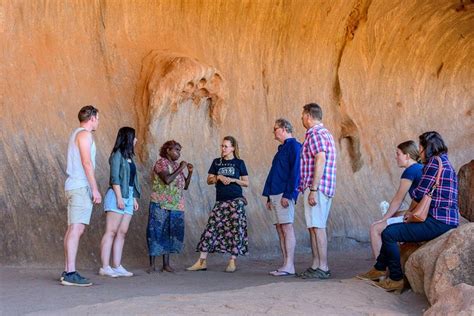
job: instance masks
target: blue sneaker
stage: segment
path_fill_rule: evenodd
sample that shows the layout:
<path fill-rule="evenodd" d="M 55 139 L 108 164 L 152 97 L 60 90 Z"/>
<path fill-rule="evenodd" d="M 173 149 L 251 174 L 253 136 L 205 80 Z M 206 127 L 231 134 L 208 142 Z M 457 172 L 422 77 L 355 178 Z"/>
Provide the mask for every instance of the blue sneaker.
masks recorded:
<path fill-rule="evenodd" d="M 59 281 L 63 281 L 65 276 L 67 272 L 65 271 L 63 271 L 60 277 Z"/>
<path fill-rule="evenodd" d="M 90 286 L 94 283 L 90 282 L 87 278 L 82 277 L 79 273 L 75 272 L 73 272 L 73 273 L 65 275 L 63 280 L 61 282 L 62 285 L 75 286 L 77 286 L 84 287 Z"/>

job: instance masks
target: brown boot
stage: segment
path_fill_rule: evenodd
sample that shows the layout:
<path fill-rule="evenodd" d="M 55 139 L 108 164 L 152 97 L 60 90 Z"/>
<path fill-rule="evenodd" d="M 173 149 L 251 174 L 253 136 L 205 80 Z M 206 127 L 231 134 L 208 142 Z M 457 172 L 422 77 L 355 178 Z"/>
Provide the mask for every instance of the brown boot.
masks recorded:
<path fill-rule="evenodd" d="M 396 292 L 394 293 L 399 294 L 403 291 L 404 285 L 404 280 L 402 279 L 398 281 L 395 281 L 389 278 L 379 282 L 373 282 L 372 284 L 377 287 L 383 289 L 388 292 Z"/>
<path fill-rule="evenodd" d="M 368 272 L 361 274 L 359 274 L 355 277 L 362 280 L 377 281 L 382 277 L 383 277 L 386 275 L 386 271 L 380 271 L 374 268 L 371 268 Z"/>
<path fill-rule="evenodd" d="M 200 257 L 197 262 L 193 265 L 190 267 L 186 268 L 187 271 L 203 271 L 207 270 L 207 264 L 206 259 L 202 259 Z"/>

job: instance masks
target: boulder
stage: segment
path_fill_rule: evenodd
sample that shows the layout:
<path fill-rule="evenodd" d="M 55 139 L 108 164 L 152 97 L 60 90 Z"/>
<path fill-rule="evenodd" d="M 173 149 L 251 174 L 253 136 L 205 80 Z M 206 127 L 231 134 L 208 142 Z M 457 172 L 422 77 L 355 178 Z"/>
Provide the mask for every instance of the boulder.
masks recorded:
<path fill-rule="evenodd" d="M 471 160 L 470 162 L 464 165 L 459 169 L 458 176 L 458 182 L 459 194 L 458 196 L 459 202 L 458 202 L 461 215 L 473 223 L 474 219 L 474 160 Z"/>
<path fill-rule="evenodd" d="M 474 313 L 474 286 L 469 285 L 464 283 L 461 283 L 448 290 L 443 292 L 441 296 L 435 304 L 424 313 L 424 316 L 439 315 L 458 315 L 456 316 L 473 315 Z"/>
<path fill-rule="evenodd" d="M 458 227 L 427 243 L 421 247 L 411 255 L 406 264 L 406 275 L 412 288 L 416 293 L 425 294 L 430 304 L 439 308 L 444 308 L 454 302 L 462 302 L 464 305 L 467 301 L 462 299 L 462 295 L 470 296 L 465 293 L 471 293 L 474 282 L 474 249 L 472 245 L 474 241 L 474 223 L 468 223 Z M 457 291 L 464 293 L 461 295 L 453 295 L 453 289 L 458 285 Z M 458 286 L 463 283 L 467 286 Z"/>

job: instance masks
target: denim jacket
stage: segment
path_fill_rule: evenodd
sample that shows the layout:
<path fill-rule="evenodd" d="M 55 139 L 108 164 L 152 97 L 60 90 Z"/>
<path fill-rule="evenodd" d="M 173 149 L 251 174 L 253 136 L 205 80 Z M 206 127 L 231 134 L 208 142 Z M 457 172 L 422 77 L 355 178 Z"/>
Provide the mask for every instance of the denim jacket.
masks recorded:
<path fill-rule="evenodd" d="M 129 196 L 130 169 L 129 164 L 125 158 L 121 154 L 120 150 L 118 150 L 109 157 L 110 170 L 110 177 L 109 184 L 111 188 L 113 184 L 114 185 L 119 185 L 121 190 L 122 198 L 128 198 Z M 138 167 L 135 175 L 134 186 L 134 191 L 133 198 L 140 198 L 141 192 L 140 186 L 138 180 Z"/>

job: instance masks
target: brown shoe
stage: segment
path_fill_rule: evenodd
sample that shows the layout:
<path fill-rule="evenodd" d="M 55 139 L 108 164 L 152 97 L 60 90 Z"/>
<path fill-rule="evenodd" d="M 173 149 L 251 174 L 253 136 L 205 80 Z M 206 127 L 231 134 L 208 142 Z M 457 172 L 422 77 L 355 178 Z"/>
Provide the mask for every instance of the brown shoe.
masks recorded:
<path fill-rule="evenodd" d="M 355 277 L 362 280 L 377 281 L 382 277 L 383 277 L 386 275 L 386 271 L 380 271 L 374 268 L 370 268 L 372 269 L 367 272 L 362 274 L 359 274 Z"/>
<path fill-rule="evenodd" d="M 389 278 L 379 282 L 374 282 L 371 284 L 379 288 L 383 289 L 388 292 L 394 292 L 397 294 L 401 294 L 404 288 L 404 280 L 402 279 L 398 281 L 395 281 Z"/>

